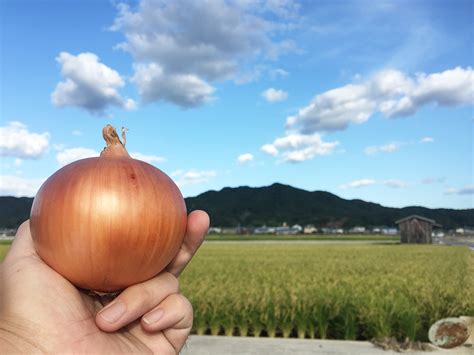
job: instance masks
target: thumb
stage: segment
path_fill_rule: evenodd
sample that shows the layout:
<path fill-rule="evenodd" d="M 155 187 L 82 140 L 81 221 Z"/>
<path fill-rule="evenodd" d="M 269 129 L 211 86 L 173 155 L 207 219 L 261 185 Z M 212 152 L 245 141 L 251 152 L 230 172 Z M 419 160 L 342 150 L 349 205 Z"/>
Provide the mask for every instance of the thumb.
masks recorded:
<path fill-rule="evenodd" d="M 18 229 L 11 247 L 4 260 L 9 262 L 25 257 L 30 257 L 32 256 L 37 257 L 37 254 L 33 244 L 33 242 L 30 231 L 29 219 L 28 221 L 23 222 Z"/>

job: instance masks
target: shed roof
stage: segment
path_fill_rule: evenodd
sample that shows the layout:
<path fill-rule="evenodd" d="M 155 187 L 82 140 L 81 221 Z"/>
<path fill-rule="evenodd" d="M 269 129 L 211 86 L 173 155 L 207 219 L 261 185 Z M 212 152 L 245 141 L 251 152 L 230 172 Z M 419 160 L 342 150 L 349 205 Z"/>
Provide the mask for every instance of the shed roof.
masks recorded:
<path fill-rule="evenodd" d="M 414 214 L 403 218 L 396 221 L 395 224 L 399 224 L 412 219 L 417 219 L 428 222 L 429 223 L 435 226 L 441 227 L 441 225 L 437 223 L 436 222 L 435 220 L 425 217 L 417 215 Z"/>

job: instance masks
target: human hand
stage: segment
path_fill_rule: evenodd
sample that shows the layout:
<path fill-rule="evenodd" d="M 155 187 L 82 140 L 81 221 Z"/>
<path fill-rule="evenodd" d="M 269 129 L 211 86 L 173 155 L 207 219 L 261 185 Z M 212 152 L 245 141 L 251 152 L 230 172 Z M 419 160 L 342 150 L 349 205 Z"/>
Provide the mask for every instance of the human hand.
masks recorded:
<path fill-rule="evenodd" d="M 152 279 L 129 287 L 104 307 L 96 296 L 91 296 L 84 291 L 77 288 L 41 260 L 34 248 L 28 221 L 21 225 L 9 252 L 0 267 L 0 348 L 3 353 L 36 353 L 40 352 L 55 353 L 131 353 L 137 352 L 167 354 L 178 353 L 184 344 L 191 330 L 193 317 L 192 307 L 188 300 L 179 293 L 179 284 L 177 278 L 200 246 L 209 227 L 209 217 L 204 211 L 194 211 L 189 215 L 186 233 L 181 249 L 165 271 Z"/>

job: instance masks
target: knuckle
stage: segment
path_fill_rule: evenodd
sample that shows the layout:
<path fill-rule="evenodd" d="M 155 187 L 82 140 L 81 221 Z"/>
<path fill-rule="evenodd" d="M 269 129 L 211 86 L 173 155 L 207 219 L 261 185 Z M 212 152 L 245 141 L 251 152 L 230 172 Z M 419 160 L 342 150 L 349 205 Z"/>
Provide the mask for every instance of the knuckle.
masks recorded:
<path fill-rule="evenodd" d="M 145 299 L 150 301 L 155 299 L 156 297 L 156 293 L 153 286 L 147 284 L 145 287 L 145 284 L 141 291 L 141 297 Z"/>
<path fill-rule="evenodd" d="M 144 282 L 144 283 L 137 284 L 130 287 L 124 292 L 120 295 L 123 298 L 129 301 L 134 300 L 146 300 L 148 301 L 154 299 L 155 295 L 153 288 L 148 282 Z"/>
<path fill-rule="evenodd" d="M 184 296 L 180 294 L 179 293 L 176 297 L 177 307 L 178 307 L 188 314 L 192 314 L 193 312 L 193 307 L 190 301 Z"/>
<path fill-rule="evenodd" d="M 179 282 L 177 278 L 172 274 L 168 272 L 167 272 L 163 274 L 163 278 L 164 277 L 166 283 L 170 289 L 171 293 L 175 293 L 179 292 Z"/>
<path fill-rule="evenodd" d="M 166 272 L 161 274 L 157 277 L 139 284 L 134 285 L 130 287 L 119 296 L 123 299 L 132 303 L 133 304 L 137 303 L 137 300 L 141 300 L 140 303 L 145 303 L 150 305 L 155 304 L 157 300 L 159 300 L 169 295 L 176 294 L 179 292 L 179 280 L 170 273 Z"/>

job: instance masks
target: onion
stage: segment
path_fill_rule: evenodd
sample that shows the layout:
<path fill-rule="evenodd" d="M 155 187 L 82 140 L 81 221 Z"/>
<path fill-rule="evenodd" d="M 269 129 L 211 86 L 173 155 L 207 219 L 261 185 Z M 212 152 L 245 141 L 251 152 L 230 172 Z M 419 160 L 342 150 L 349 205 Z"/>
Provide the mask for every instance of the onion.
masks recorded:
<path fill-rule="evenodd" d="M 79 160 L 60 169 L 44 182 L 33 201 L 30 222 L 31 233 L 37 253 L 51 267 L 75 285 L 81 288 L 102 292 L 113 292 L 152 278 L 166 267 L 177 253 L 183 241 L 187 222 L 186 207 L 179 189 L 169 177 L 160 170 L 145 162 L 131 158 L 125 148 L 125 130 L 122 129 L 123 144 L 113 127 L 108 125 L 102 130 L 107 146 L 98 157 Z"/>

